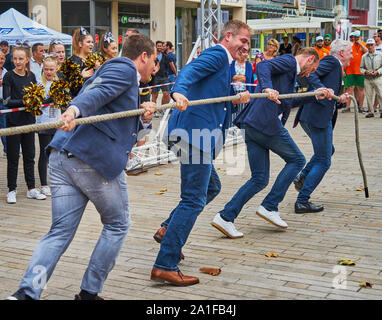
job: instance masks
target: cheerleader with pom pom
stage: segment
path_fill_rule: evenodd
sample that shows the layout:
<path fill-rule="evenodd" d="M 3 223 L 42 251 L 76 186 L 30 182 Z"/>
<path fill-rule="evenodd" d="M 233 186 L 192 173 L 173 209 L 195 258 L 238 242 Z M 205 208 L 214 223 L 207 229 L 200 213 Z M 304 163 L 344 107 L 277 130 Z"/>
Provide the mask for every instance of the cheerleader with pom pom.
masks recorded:
<path fill-rule="evenodd" d="M 18 168 L 20 149 L 21 146 L 23 158 L 25 180 L 28 188 L 27 194 L 27 198 L 32 198 L 40 200 L 46 199 L 46 196 L 41 193 L 39 189 L 35 188 L 35 178 L 34 173 L 35 159 L 35 133 L 30 133 L 14 135 L 6 137 L 7 145 L 7 177 L 9 192 L 7 195 L 7 203 L 12 204 L 16 203 L 16 195 Z M 23 107 L 27 107 L 27 103 L 23 98 L 25 93 L 24 88 L 37 83 L 35 76 L 30 70 L 30 47 L 26 43 L 16 46 L 12 51 L 15 68 L 11 71 L 6 73 L 3 79 L 3 93 L 4 105 L 8 108 Z M 20 111 L 7 114 L 6 119 L 6 128 L 32 124 L 35 123 L 35 116 L 29 112 L 25 111 Z"/>
<path fill-rule="evenodd" d="M 36 117 L 36 122 L 39 123 L 55 122 L 61 114 L 61 109 L 54 106 L 52 97 L 50 95 L 50 90 L 53 83 L 59 80 L 57 73 L 58 69 L 58 59 L 56 54 L 51 55 L 45 55 L 43 62 L 42 86 L 43 86 L 47 98 L 44 102 L 45 105 L 41 108 L 42 114 Z M 38 132 L 40 150 L 40 154 L 38 164 L 38 169 L 41 185 L 40 192 L 47 196 L 51 195 L 50 189 L 47 182 L 47 172 L 48 158 L 45 149 L 51 141 L 55 133 L 56 129 L 49 129 L 47 130 L 42 130 Z"/>

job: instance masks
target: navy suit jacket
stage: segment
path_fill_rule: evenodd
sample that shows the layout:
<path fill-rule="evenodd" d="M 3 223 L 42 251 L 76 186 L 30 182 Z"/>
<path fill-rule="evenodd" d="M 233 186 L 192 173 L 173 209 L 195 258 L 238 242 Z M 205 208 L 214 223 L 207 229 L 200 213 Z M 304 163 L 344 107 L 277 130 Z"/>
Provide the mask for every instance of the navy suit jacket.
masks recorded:
<path fill-rule="evenodd" d="M 283 113 L 283 118 L 287 119 L 289 115 L 291 106 L 292 99 L 282 99 L 280 105 L 266 98 L 253 98 L 250 102 L 237 117 L 234 122 L 240 129 L 244 123 L 269 136 L 277 135 L 280 131 L 283 125 L 278 116 Z M 258 63 L 256 67 L 256 72 L 258 80 L 258 84 L 254 93 L 260 93 L 265 89 L 270 88 L 276 90 L 281 94 L 294 93 L 295 84 L 297 79 L 297 62 L 294 56 L 290 54 L 285 54 L 270 60 L 264 60 Z"/>
<path fill-rule="evenodd" d="M 326 128 L 331 121 L 335 122 L 337 114 L 336 105 L 336 101 L 327 99 L 319 100 L 314 97 L 303 98 L 295 99 L 295 103 L 302 106 L 300 106 L 295 118 L 294 127 L 297 126 L 299 119 L 309 123 L 317 128 Z M 321 87 L 324 87 L 333 89 L 335 95 L 339 95 L 342 84 L 342 68 L 341 64 L 337 58 L 331 55 L 327 55 L 321 60 L 316 71 L 307 78 L 309 86 L 308 87 L 308 91 L 313 91 Z"/>
<path fill-rule="evenodd" d="M 74 130 L 67 132 L 58 129 L 48 148 L 54 148 L 60 151 L 65 151 L 69 152 L 89 165 L 107 179 L 114 179 L 125 169 L 128 159 L 128 155 L 136 141 L 137 133 L 141 126 L 140 117 L 130 117 L 77 126 Z M 139 107 L 138 100 L 139 93 L 136 67 L 132 61 L 125 57 L 120 57 L 109 60 L 100 67 L 91 78 L 86 81 L 78 96 L 71 103 L 79 108 L 82 117 L 112 113 L 136 109 Z"/>
<path fill-rule="evenodd" d="M 184 112 L 174 109 L 169 119 L 167 127 L 164 134 L 163 141 L 171 146 L 171 142 L 180 141 L 184 145 L 190 145 L 204 152 L 214 152 L 215 157 L 219 153 L 224 143 L 225 136 L 224 135 L 225 131 L 228 127 L 231 114 L 230 106 L 229 102 L 223 102 L 203 105 L 189 106 Z M 230 83 L 231 81 L 229 59 L 225 50 L 220 44 L 203 51 L 198 58 L 185 66 L 179 73 L 171 93 L 177 92 L 182 94 L 190 100 L 206 99 L 230 95 Z M 205 131 L 204 139 L 199 133 Z"/>

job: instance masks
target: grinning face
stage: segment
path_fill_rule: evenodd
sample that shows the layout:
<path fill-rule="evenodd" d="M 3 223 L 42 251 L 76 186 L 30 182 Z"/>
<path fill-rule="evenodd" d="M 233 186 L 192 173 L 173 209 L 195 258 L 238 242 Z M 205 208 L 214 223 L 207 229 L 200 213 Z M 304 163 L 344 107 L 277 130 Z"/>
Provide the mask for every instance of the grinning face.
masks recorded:
<path fill-rule="evenodd" d="M 155 63 L 157 54 L 158 53 L 154 51 L 154 53 L 150 56 L 149 57 L 145 51 L 140 57 L 142 63 L 140 65 L 138 71 L 140 73 L 142 82 L 146 82 L 150 81 L 151 76 L 154 71 L 155 67 Z"/>
<path fill-rule="evenodd" d="M 56 63 L 52 61 L 45 61 L 43 65 L 43 73 L 48 81 L 52 81 L 54 78 L 58 69 L 58 67 Z"/>
<path fill-rule="evenodd" d="M 227 32 L 227 33 L 225 37 L 225 42 L 227 50 L 229 51 L 233 59 L 236 60 L 240 59 L 240 56 L 245 52 L 249 52 L 250 31 L 245 28 L 241 28 L 238 33 L 237 35 L 233 35 L 231 32 Z"/>
<path fill-rule="evenodd" d="M 118 55 L 118 47 L 116 42 L 111 42 L 109 46 L 108 47 L 104 49 L 105 53 L 107 59 L 111 59 L 117 57 Z"/>

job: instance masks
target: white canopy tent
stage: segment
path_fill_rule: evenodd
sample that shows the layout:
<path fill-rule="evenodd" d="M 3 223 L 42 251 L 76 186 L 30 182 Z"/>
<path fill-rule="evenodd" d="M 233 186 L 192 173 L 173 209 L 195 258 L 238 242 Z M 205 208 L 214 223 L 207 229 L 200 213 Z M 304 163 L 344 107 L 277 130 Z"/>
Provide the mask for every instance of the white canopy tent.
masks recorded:
<path fill-rule="evenodd" d="M 321 24 L 327 22 L 334 22 L 334 19 L 327 18 L 309 17 L 287 17 L 283 18 L 279 18 L 259 19 L 247 20 L 247 23 L 253 31 L 255 33 L 274 33 L 272 32 L 281 33 L 300 33 L 304 32 L 317 33 L 321 32 Z"/>
<path fill-rule="evenodd" d="M 322 23 L 328 23 L 326 22 L 334 23 L 334 19 L 330 18 L 312 17 L 305 16 L 303 17 L 289 17 L 279 18 L 259 19 L 247 20 L 247 23 L 252 30 L 253 34 L 288 33 L 308 33 L 321 33 Z"/>
<path fill-rule="evenodd" d="M 0 41 L 7 41 L 10 45 L 14 45 L 17 40 L 24 42 L 26 39 L 31 44 L 38 42 L 47 45 L 54 39 L 61 40 L 66 45 L 72 45 L 72 36 L 62 33 L 61 33 L 42 25 L 22 14 L 13 8 L 12 8 L 0 15 Z"/>

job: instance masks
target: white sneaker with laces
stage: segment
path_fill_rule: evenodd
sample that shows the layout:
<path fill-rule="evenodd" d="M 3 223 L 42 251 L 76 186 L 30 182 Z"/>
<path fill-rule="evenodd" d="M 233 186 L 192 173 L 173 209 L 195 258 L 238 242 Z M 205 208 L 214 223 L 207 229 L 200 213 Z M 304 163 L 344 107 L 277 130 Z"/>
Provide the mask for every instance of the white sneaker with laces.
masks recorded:
<path fill-rule="evenodd" d="M 8 204 L 15 204 L 16 202 L 16 192 L 17 194 L 16 190 L 12 190 L 14 191 L 10 191 L 7 195 L 7 200 L 6 200 Z"/>
<path fill-rule="evenodd" d="M 228 237 L 233 239 L 243 237 L 243 233 L 237 230 L 232 222 L 225 221 L 220 215 L 220 213 L 217 213 L 211 224 L 213 226 L 216 228 Z"/>
<path fill-rule="evenodd" d="M 42 186 L 40 189 L 41 193 L 45 195 L 46 196 L 51 196 L 51 191 L 49 186 Z"/>
<path fill-rule="evenodd" d="M 46 199 L 46 195 L 42 194 L 39 189 L 35 188 L 34 189 L 28 190 L 27 193 L 27 198 L 33 199 L 42 200 Z"/>
<path fill-rule="evenodd" d="M 276 226 L 280 228 L 285 229 L 288 227 L 287 223 L 280 218 L 280 216 L 279 212 L 275 211 L 269 211 L 262 206 L 260 205 L 256 213 L 259 216 Z"/>

